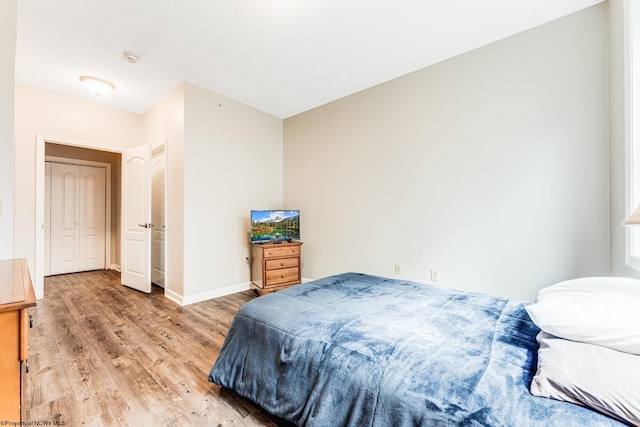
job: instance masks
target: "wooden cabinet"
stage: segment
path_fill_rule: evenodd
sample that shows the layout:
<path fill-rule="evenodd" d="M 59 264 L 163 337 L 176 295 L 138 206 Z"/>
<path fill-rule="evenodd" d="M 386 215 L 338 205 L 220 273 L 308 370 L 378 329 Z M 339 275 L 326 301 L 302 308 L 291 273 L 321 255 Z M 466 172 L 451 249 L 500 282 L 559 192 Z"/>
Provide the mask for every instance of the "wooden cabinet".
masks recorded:
<path fill-rule="evenodd" d="M 26 422 L 24 404 L 25 400 L 26 380 L 25 374 L 28 370 L 28 335 L 30 324 L 28 308 L 36 305 L 35 296 L 26 261 L 22 259 L 16 260 L 0 260 L 0 375 L 2 385 L 0 389 L 0 420 L 21 423 Z"/>
<path fill-rule="evenodd" d="M 302 242 L 292 242 L 275 244 L 271 243 L 257 244 L 252 244 L 252 285 L 258 292 L 261 295 L 282 289 L 297 284 L 301 283 L 301 270 L 300 266 L 301 248 Z"/>

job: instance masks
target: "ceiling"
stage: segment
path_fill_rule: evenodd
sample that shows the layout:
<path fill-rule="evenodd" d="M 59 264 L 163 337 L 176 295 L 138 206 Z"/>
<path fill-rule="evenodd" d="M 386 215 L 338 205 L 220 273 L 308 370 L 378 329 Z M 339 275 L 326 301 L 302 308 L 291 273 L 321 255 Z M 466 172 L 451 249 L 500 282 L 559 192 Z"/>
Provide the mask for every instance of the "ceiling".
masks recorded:
<path fill-rule="evenodd" d="M 16 63 L 17 82 L 140 114 L 144 113 L 179 83 L 186 81 L 280 118 L 286 118 L 596 4 L 602 0 L 234 0 L 19 0 Z M 79 82 L 80 75 L 92 75 L 114 82 L 116 91 L 99 97 L 87 91 Z M 142 58 L 134 65 L 122 59 L 122 51 L 132 51 Z"/>

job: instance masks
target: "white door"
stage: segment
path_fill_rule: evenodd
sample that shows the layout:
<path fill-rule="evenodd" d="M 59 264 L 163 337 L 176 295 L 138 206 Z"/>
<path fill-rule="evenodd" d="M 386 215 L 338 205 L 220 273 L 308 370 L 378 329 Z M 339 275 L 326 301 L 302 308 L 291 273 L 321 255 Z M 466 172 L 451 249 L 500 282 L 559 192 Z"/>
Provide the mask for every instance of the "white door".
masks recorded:
<path fill-rule="evenodd" d="M 64 274 L 105 268 L 105 168 L 59 163 L 51 163 L 49 168 L 45 170 L 50 172 L 49 185 L 49 212 L 50 218 L 47 222 L 49 235 L 49 274 Z"/>
<path fill-rule="evenodd" d="M 151 222 L 151 147 L 147 144 L 122 153 L 122 210 L 121 214 L 122 240 L 121 245 L 122 257 L 121 280 L 124 285 L 147 293 L 151 292 L 150 264 Z"/>
<path fill-rule="evenodd" d="M 79 195 L 79 256 L 80 272 L 105 268 L 105 244 L 106 237 L 105 233 L 106 211 L 106 171 L 103 167 L 80 166 Z"/>
<path fill-rule="evenodd" d="M 51 259 L 51 274 L 63 274 L 79 271 L 79 212 L 79 167 L 76 165 L 53 163 L 51 167 L 51 249 L 50 253 Z"/>
<path fill-rule="evenodd" d="M 153 227 L 151 232 L 152 236 L 152 244 L 151 255 L 152 259 L 151 282 L 164 288 L 165 268 L 165 225 L 164 212 L 165 202 L 164 198 L 165 178 L 165 161 L 164 150 L 153 154 L 152 200 L 152 221 Z"/>

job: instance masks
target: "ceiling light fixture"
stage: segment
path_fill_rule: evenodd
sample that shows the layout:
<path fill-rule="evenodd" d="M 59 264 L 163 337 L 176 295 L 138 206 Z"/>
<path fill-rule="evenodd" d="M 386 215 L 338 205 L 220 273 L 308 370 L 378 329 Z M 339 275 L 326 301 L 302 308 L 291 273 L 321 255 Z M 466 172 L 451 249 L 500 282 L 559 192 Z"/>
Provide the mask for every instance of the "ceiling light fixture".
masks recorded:
<path fill-rule="evenodd" d="M 81 76 L 79 79 L 87 89 L 97 95 L 104 95 L 114 90 L 115 86 L 110 82 L 96 77 L 90 76 Z"/>

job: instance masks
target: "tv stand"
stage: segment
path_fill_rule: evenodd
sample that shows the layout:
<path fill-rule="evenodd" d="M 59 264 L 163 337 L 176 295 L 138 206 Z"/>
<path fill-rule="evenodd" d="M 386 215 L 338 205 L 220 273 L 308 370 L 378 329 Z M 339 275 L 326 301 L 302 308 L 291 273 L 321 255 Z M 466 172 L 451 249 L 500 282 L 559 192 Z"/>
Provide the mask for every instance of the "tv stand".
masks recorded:
<path fill-rule="evenodd" d="M 280 290 L 301 283 L 301 271 L 300 264 L 302 242 L 296 241 L 290 242 L 252 244 L 252 258 L 251 273 L 252 279 L 251 283 L 254 289 L 261 295 Z"/>

